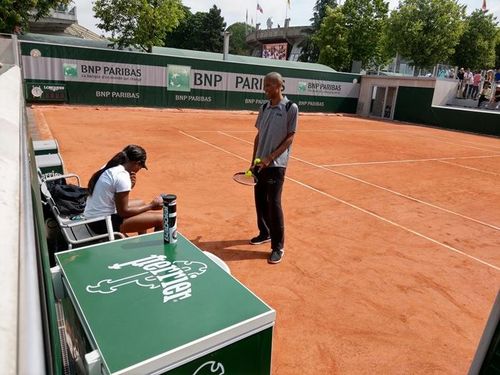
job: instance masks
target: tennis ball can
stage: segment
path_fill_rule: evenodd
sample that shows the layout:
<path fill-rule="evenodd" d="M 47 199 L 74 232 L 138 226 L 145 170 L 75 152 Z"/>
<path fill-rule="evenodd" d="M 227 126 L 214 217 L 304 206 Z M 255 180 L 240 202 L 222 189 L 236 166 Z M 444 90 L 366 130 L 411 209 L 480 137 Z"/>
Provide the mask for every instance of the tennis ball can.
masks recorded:
<path fill-rule="evenodd" d="M 164 238 L 164 243 L 172 244 L 177 242 L 177 222 L 176 203 L 177 197 L 173 194 L 162 194 L 163 204 L 163 210 Z"/>

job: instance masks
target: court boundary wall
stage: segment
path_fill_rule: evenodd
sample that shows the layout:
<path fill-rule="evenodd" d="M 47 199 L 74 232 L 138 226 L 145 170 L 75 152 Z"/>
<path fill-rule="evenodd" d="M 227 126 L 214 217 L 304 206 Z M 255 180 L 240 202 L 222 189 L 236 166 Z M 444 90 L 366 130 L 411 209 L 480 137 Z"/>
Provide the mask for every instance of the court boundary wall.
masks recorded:
<path fill-rule="evenodd" d="M 440 127 L 440 128 L 470 132 L 496 136 L 500 136 L 500 115 L 499 111 L 460 108 L 447 105 L 450 100 L 455 97 L 458 81 L 446 79 L 437 79 L 429 77 L 398 77 L 376 76 L 363 76 L 361 83 L 360 94 L 358 102 L 357 114 L 366 117 L 372 117 L 370 113 L 373 87 L 396 87 L 396 95 L 391 119 L 398 121 Z"/>
<path fill-rule="evenodd" d="M 18 61 L 17 39 L 15 35 L 0 35 L 0 44 L 2 68 L 0 75 L 0 123 L 2 130 L 0 168 L 4 175 L 0 197 L 3 212 L 0 216 L 0 236 L 2 240 L 2 262 L 0 262 L 0 286 L 3 291 L 3 302 L 0 306 L 1 325 L 0 346 L 0 372 L 4 374 L 26 373 L 34 368 L 45 369 L 45 355 L 38 275 L 37 250 L 35 243 L 35 235 L 29 178 L 29 167 L 27 153 L 27 137 L 25 125 L 25 111 L 21 72 Z"/>
<path fill-rule="evenodd" d="M 265 59 L 256 59 L 245 61 L 223 60 L 223 55 L 184 50 L 166 49 L 165 54 L 120 51 L 109 48 L 41 42 L 26 35 L 20 42 L 26 98 L 30 102 L 54 102 L 76 104 L 215 109 L 238 110 L 256 110 L 265 100 L 263 92 L 263 77 L 271 71 L 279 71 L 285 79 L 284 94 L 299 105 L 302 111 L 355 113 L 359 94 L 360 74 L 339 73 L 328 67 L 317 64 L 293 63 L 281 62 L 279 66 L 271 64 Z"/>
<path fill-rule="evenodd" d="M 19 61 L 18 41 L 16 35 L 2 34 L 0 38 L 0 56 L 3 67 L 0 73 L 0 125 L 2 129 L 0 167 L 4 175 L 0 197 L 0 203 L 3 208 L 0 217 L 0 235 L 2 239 L 2 262 L 0 262 L 0 286 L 3 291 L 3 302 L 0 306 L 1 325 L 0 346 L 0 374 L 20 374 L 31 373 L 35 369 L 39 372 L 54 374 L 62 374 L 62 361 L 56 314 L 51 281 L 45 230 L 38 184 L 34 154 L 29 137 L 22 77 Z"/>

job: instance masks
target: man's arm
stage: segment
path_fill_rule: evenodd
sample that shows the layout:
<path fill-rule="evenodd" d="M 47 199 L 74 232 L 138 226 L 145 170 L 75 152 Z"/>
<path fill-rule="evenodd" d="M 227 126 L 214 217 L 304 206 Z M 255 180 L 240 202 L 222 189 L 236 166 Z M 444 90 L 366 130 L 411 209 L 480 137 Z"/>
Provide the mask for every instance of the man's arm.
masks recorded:
<path fill-rule="evenodd" d="M 259 139 L 259 133 L 257 133 L 254 140 L 254 144 L 253 148 L 252 159 L 250 164 L 250 168 L 254 167 L 254 162 L 256 157 L 256 153 L 258 145 Z"/>
<path fill-rule="evenodd" d="M 263 167 L 268 167 L 272 162 L 275 159 L 283 153 L 292 143 L 294 138 L 295 132 L 291 132 L 293 133 L 289 133 L 276 149 L 267 156 L 261 160 L 261 163 L 257 165 L 260 165 Z"/>

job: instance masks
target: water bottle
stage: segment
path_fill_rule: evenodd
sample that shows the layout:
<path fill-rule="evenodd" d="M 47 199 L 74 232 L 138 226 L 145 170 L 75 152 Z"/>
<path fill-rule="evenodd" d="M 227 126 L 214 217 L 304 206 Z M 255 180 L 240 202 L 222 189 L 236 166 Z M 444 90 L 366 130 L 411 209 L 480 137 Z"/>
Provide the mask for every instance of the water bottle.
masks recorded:
<path fill-rule="evenodd" d="M 164 238 L 164 243 L 172 244 L 177 242 L 177 224 L 176 205 L 176 201 L 177 197 L 173 194 L 162 194 L 163 204 L 163 210 Z"/>

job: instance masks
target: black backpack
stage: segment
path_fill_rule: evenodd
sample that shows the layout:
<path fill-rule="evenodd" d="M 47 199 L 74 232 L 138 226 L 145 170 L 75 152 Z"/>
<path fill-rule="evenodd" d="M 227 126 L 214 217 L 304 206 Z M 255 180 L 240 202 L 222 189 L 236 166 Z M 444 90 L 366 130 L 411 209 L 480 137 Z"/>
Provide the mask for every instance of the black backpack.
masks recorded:
<path fill-rule="evenodd" d="M 293 103 L 290 99 L 286 104 L 285 106 L 286 110 L 287 113 L 288 111 L 292 105 Z M 262 111 L 264 111 L 267 107 L 269 105 L 269 101 L 267 102 L 265 102 L 262 106 Z"/>
<path fill-rule="evenodd" d="M 84 211 L 88 194 L 88 190 L 73 184 L 66 184 L 64 180 L 60 179 L 61 180 L 49 181 L 47 183 L 47 187 L 61 215 L 70 217 L 82 214 Z"/>

